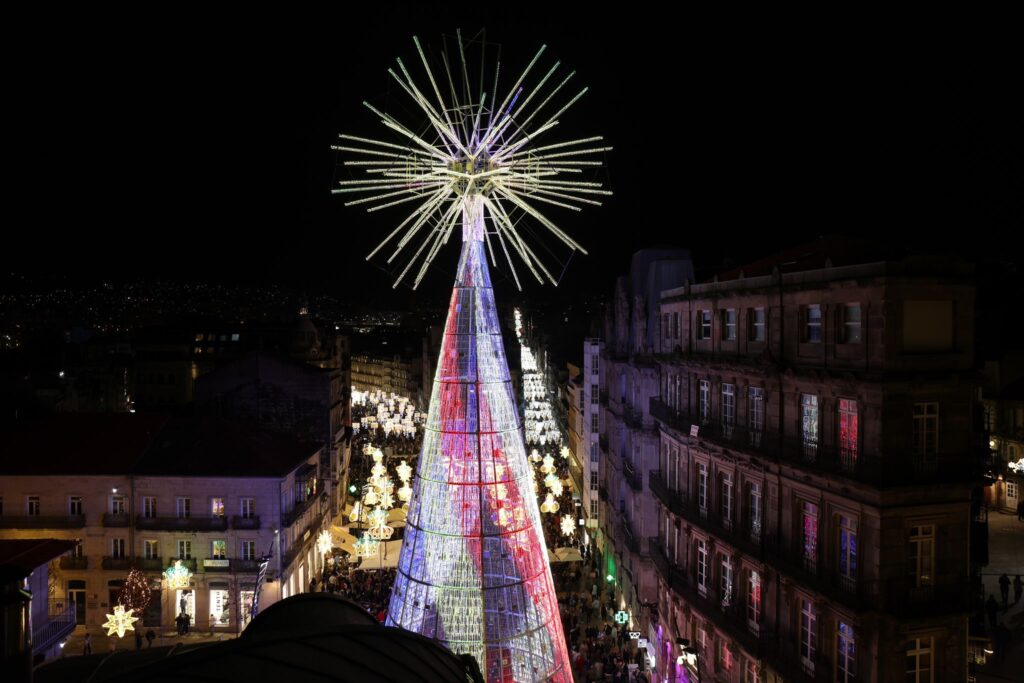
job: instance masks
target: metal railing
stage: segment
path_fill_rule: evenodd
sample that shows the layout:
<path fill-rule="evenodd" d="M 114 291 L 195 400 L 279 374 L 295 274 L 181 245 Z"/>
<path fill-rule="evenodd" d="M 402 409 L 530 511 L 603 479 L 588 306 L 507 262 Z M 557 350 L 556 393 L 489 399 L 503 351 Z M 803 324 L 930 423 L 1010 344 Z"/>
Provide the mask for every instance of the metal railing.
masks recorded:
<path fill-rule="evenodd" d="M 84 556 L 80 557 L 65 555 L 60 558 L 59 563 L 59 568 L 66 570 L 84 570 L 88 569 L 88 557 Z"/>
<path fill-rule="evenodd" d="M 76 626 L 75 603 L 69 599 L 48 599 L 48 617 L 45 623 L 38 625 L 33 629 L 32 638 L 32 649 L 36 652 L 44 652 L 58 642 L 62 640 L 72 633 Z"/>
<path fill-rule="evenodd" d="M 0 528 L 9 529 L 62 529 L 83 528 L 85 524 L 85 515 L 46 516 L 36 515 L 24 515 L 18 516 L 0 515 Z"/>
<path fill-rule="evenodd" d="M 260 517 L 258 516 L 247 517 L 239 516 L 233 516 L 231 519 L 231 525 L 233 529 L 250 530 L 255 530 L 260 528 Z"/>
<path fill-rule="evenodd" d="M 136 528 L 145 530 L 164 531 L 225 531 L 229 524 L 226 516 L 219 516 L 155 517 L 136 516 Z"/>

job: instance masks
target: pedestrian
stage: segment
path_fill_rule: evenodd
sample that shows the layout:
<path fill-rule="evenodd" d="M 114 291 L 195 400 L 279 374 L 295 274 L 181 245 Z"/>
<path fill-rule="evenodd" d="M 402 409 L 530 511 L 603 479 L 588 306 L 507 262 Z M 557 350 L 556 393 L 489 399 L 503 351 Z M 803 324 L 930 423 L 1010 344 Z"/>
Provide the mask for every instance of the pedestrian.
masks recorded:
<path fill-rule="evenodd" d="M 1004 610 L 1008 608 L 1009 590 L 1011 581 L 1005 573 L 1000 576 L 998 581 L 999 583 L 1002 599 L 1003 606 Z"/>
<path fill-rule="evenodd" d="M 1013 582 L 1014 598 L 1014 604 L 1020 603 L 1023 593 L 1024 595 L 1024 584 L 1021 579 L 1019 573 L 1015 578 Z"/>
<path fill-rule="evenodd" d="M 91 634 L 86 633 L 84 640 L 83 655 L 92 655 L 92 649 Z"/>
<path fill-rule="evenodd" d="M 985 603 L 985 607 L 991 629 L 995 629 L 997 624 L 998 604 L 991 593 Z"/>
<path fill-rule="evenodd" d="M 149 629 L 145 636 L 149 647 L 151 647 L 153 642 L 156 637 L 155 632 L 151 629 Z"/>
<path fill-rule="evenodd" d="M 1017 506 L 1017 513 L 1018 521 L 1024 521 L 1024 500 L 1021 500 Z"/>
<path fill-rule="evenodd" d="M 134 632 L 136 649 L 138 650 L 142 649 L 143 637 L 140 630 L 136 629 Z"/>
<path fill-rule="evenodd" d="M 994 640 L 996 648 L 996 661 L 1001 664 L 1005 661 L 1006 655 L 1012 635 L 1011 631 L 1007 627 L 1005 623 L 1001 623 L 995 628 Z"/>

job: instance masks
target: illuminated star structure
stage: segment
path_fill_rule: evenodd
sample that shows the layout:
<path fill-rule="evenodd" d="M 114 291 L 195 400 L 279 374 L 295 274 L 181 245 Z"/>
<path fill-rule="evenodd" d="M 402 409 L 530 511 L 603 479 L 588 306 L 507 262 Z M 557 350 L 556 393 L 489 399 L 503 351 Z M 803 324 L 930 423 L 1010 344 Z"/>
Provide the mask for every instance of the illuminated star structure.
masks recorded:
<path fill-rule="evenodd" d="M 572 678 L 532 477 L 503 345 L 487 260 L 497 266 L 496 253 L 504 256 L 516 285 L 522 287 L 515 263 L 522 263 L 538 282 L 558 282 L 525 239 L 524 220 L 573 250 L 586 251 L 540 211 L 541 204 L 577 211 L 610 192 L 584 178 L 584 170 L 600 167 L 600 136 L 552 142 L 545 138 L 586 91 L 565 91 L 574 73 L 563 74 L 558 63 L 543 70 L 539 65 L 546 48 L 542 47 L 521 73 L 498 86 L 505 73 L 499 68 L 469 69 L 461 33 L 455 42 L 436 56 L 436 75 L 418 38 L 413 39 L 422 68 L 419 85 L 403 60 L 389 72 L 426 121 L 423 126 L 410 126 L 366 103 L 368 107 L 396 137 L 390 142 L 345 134 L 337 147 L 348 166 L 366 171 L 366 177 L 342 180 L 335 191 L 353 197 L 346 205 L 362 205 L 372 212 L 401 204 L 414 207 L 367 258 L 388 247 L 389 264 L 405 252 L 394 287 L 410 274 L 414 289 L 454 230 L 461 225 L 462 247 L 425 428 L 387 622 L 440 641 L 454 652 L 474 655 L 489 683 L 533 681 L 571 682 Z M 558 505 L 550 494 L 545 505 L 553 513 Z"/>
<path fill-rule="evenodd" d="M 166 569 L 163 574 L 165 585 L 168 589 L 180 589 L 189 587 L 192 579 L 192 573 L 188 567 L 183 564 L 181 560 L 175 560 L 174 564 Z"/>
<path fill-rule="evenodd" d="M 102 626 L 107 629 L 107 635 L 110 636 L 116 633 L 119 637 L 123 637 L 126 631 L 134 631 L 133 623 L 139 619 L 131 615 L 134 610 L 130 609 L 126 611 L 124 606 L 119 604 L 114 607 L 114 614 L 107 614 L 108 620 Z"/>

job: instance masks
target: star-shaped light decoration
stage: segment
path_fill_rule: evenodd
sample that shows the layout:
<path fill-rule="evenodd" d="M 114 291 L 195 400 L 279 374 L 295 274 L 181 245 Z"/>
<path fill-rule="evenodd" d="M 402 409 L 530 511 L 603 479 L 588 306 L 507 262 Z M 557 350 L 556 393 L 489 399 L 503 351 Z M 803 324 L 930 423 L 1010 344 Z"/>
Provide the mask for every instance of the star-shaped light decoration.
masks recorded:
<path fill-rule="evenodd" d="M 570 515 L 564 515 L 560 522 L 562 534 L 568 537 L 574 535 L 575 529 L 575 525 L 573 517 Z"/>
<path fill-rule="evenodd" d="M 400 464 L 396 468 L 396 470 L 400 480 L 404 483 L 407 483 L 411 477 L 412 469 L 405 460 L 402 460 Z"/>
<path fill-rule="evenodd" d="M 107 629 L 107 635 L 110 636 L 116 633 L 118 637 L 123 637 L 126 631 L 135 631 L 133 624 L 138 618 L 132 616 L 133 609 L 125 610 L 124 605 L 115 605 L 113 614 L 107 614 L 108 620 L 102 626 Z"/>
<path fill-rule="evenodd" d="M 330 553 L 333 543 L 330 531 L 325 529 L 318 535 L 317 544 L 318 549 L 321 555 L 325 555 Z"/>
<path fill-rule="evenodd" d="M 167 588 L 172 589 L 181 589 L 189 587 L 193 575 L 189 568 L 183 564 L 181 560 L 175 560 L 173 565 L 169 567 L 164 571 L 163 576 Z"/>

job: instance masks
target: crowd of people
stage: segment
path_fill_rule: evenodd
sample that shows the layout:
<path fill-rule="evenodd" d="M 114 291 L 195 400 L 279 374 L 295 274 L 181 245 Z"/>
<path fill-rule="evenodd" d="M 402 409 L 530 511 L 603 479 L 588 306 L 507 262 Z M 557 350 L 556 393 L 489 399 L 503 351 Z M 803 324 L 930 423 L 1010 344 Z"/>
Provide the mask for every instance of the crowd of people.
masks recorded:
<path fill-rule="evenodd" d="M 337 556 L 332 563 L 328 563 L 318 580 L 315 576 L 310 583 L 310 592 L 323 591 L 345 597 L 363 607 L 380 622 L 384 623 L 392 587 L 395 580 L 395 568 L 371 570 L 358 569 L 358 563 L 351 564 L 342 556 Z"/>

